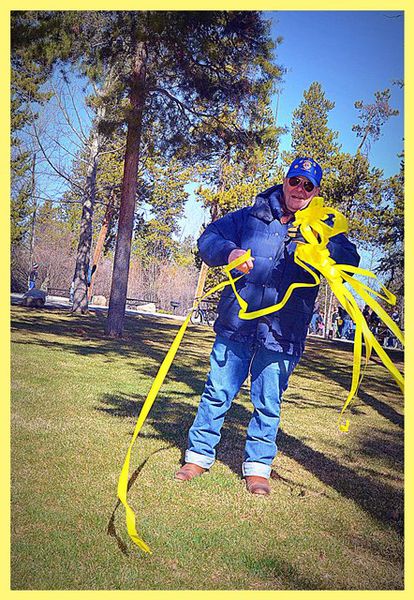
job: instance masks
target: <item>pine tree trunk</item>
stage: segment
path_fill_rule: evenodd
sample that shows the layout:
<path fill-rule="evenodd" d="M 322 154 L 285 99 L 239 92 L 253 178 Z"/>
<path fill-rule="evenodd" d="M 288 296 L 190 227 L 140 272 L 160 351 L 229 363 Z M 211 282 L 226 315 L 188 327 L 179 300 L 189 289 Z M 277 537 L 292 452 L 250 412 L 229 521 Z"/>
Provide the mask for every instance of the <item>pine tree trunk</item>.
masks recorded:
<path fill-rule="evenodd" d="M 121 337 L 123 328 L 129 272 L 132 234 L 133 232 L 139 156 L 143 112 L 145 97 L 145 88 L 147 53 L 145 42 L 138 42 L 136 49 L 133 70 L 131 74 L 130 107 L 122 187 L 117 238 L 112 279 L 109 308 L 106 326 L 106 334 L 111 337 Z"/>
<path fill-rule="evenodd" d="M 88 311 L 88 301 L 90 297 L 88 294 L 88 280 L 90 259 L 90 255 L 92 244 L 93 230 L 92 226 L 95 203 L 97 170 L 99 154 L 103 141 L 103 137 L 99 130 L 99 126 L 105 120 L 107 109 L 104 103 L 97 109 L 97 116 L 91 136 L 90 153 L 89 163 L 87 168 L 86 181 L 86 190 L 82 210 L 80 229 L 80 233 L 74 277 L 74 295 L 72 312 L 80 312 L 84 314 Z M 113 84 L 113 73 L 110 69 L 103 86 L 101 90 L 97 92 L 98 96 L 104 96 Z"/>
<path fill-rule="evenodd" d="M 86 189 L 82 209 L 79 240 L 77 251 L 74 279 L 74 294 L 72 312 L 78 312 L 85 314 L 88 310 L 88 275 L 91 245 L 92 245 L 92 224 L 95 201 L 96 185 L 97 164 L 99 148 L 99 135 L 96 130 L 91 141 L 90 158 L 87 170 L 86 185 Z"/>

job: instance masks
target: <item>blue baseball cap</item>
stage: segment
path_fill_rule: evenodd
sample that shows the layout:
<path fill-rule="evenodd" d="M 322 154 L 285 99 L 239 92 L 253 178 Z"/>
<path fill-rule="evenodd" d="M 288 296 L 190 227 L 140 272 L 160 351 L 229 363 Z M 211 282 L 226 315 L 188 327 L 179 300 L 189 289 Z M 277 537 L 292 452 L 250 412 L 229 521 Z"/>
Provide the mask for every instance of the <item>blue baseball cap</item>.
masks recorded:
<path fill-rule="evenodd" d="M 319 187 L 322 177 L 323 172 L 321 167 L 316 161 L 309 157 L 301 157 L 295 159 L 291 164 L 287 173 L 285 177 L 299 176 L 303 176 L 310 180 L 316 187 Z"/>

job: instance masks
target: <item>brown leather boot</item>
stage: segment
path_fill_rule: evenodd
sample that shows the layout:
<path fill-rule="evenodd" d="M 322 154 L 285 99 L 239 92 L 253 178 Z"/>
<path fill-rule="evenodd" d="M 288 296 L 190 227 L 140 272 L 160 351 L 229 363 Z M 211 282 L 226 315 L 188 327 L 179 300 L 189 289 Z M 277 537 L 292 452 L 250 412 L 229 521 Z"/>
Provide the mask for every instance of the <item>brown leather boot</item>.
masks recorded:
<path fill-rule="evenodd" d="M 246 484 L 247 489 L 250 493 L 260 495 L 269 495 L 271 491 L 267 478 L 259 476 L 245 476 Z"/>
<path fill-rule="evenodd" d="M 189 481 L 195 477 L 201 475 L 208 470 L 196 464 L 192 463 L 185 463 L 175 474 L 175 480 L 182 481 Z"/>

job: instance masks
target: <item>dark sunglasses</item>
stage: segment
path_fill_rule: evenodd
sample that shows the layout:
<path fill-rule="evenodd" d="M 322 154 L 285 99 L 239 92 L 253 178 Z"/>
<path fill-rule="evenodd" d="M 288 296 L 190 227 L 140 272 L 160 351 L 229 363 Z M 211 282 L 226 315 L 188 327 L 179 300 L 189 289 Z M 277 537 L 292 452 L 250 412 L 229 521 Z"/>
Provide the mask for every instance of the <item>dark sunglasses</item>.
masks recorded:
<path fill-rule="evenodd" d="M 288 179 L 289 184 L 291 187 L 295 187 L 299 185 L 301 183 L 303 183 L 303 187 L 305 191 L 309 193 L 312 192 L 315 187 L 313 183 L 307 180 L 306 181 L 302 181 L 299 177 L 293 176 Z"/>

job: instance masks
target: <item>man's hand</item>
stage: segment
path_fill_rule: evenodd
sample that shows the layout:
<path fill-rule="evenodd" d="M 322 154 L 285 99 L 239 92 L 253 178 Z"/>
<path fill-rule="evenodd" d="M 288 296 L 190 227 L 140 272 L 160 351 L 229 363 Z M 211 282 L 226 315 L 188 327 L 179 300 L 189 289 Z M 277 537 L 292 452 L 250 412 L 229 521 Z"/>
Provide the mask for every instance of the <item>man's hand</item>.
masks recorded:
<path fill-rule="evenodd" d="M 300 231 L 299 226 L 293 226 L 288 229 L 288 230 L 287 234 L 291 241 L 293 241 L 297 243 L 307 243 L 307 241 L 303 236 Z M 318 233 L 313 229 L 311 229 L 311 230 L 315 237 L 319 244 L 320 240 L 320 237 Z"/>
<path fill-rule="evenodd" d="M 236 269 L 246 274 L 250 272 L 254 265 L 253 264 L 254 259 L 252 256 L 251 258 L 244 262 L 239 265 Z M 245 254 L 246 251 L 241 249 L 234 249 L 229 255 L 228 260 L 228 264 L 235 260 L 244 254 Z"/>

